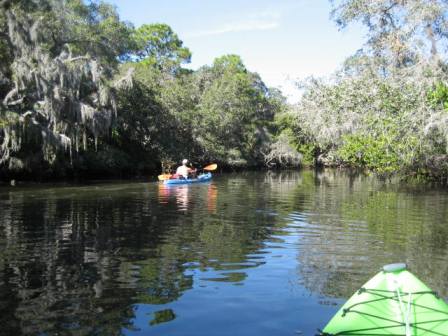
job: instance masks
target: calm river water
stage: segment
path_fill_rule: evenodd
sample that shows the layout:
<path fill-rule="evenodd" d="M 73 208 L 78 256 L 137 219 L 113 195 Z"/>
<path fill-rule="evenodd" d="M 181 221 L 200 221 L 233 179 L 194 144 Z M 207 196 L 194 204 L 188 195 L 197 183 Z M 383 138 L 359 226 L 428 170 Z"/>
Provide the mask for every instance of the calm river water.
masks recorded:
<path fill-rule="evenodd" d="M 157 183 L 131 182 L 77 186 L 0 188 L 0 335 L 238 335 L 312 335 L 325 324 L 347 298 L 385 264 L 405 261 L 413 273 L 444 297 L 448 297 L 448 191 L 441 189 L 408 187 L 382 183 L 374 178 L 329 170 L 317 173 L 311 171 L 268 173 L 223 174 L 207 184 L 167 187 Z"/>

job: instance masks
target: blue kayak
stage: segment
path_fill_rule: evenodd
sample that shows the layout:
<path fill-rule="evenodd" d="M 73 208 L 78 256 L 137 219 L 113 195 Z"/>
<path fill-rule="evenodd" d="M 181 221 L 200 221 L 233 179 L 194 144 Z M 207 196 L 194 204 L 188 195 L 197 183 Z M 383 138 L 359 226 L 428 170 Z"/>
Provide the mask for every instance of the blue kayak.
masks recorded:
<path fill-rule="evenodd" d="M 183 179 L 185 178 L 179 179 L 172 179 L 164 180 L 164 184 L 172 185 L 179 184 L 188 184 L 202 182 L 210 181 L 212 177 L 212 174 L 210 173 L 200 174 L 197 178 L 189 179 Z"/>

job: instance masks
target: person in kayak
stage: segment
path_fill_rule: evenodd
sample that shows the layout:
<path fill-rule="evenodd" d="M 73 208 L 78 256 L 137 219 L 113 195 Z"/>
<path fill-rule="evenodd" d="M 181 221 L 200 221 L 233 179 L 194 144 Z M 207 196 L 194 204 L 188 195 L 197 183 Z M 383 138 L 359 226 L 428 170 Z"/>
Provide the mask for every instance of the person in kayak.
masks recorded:
<path fill-rule="evenodd" d="M 176 171 L 175 178 L 182 178 L 186 179 L 190 177 L 194 177 L 196 173 L 196 169 L 191 168 L 187 166 L 189 160 L 185 159 L 183 160 L 182 161 L 182 165 L 178 167 Z"/>

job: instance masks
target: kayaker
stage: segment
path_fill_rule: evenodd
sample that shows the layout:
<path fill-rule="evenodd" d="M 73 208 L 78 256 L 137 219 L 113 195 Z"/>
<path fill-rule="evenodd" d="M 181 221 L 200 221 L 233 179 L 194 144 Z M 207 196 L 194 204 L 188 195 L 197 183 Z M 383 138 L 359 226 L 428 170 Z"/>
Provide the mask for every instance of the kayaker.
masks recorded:
<path fill-rule="evenodd" d="M 176 172 L 177 178 L 184 178 L 186 179 L 190 176 L 188 175 L 193 175 L 196 173 L 196 169 L 193 169 L 187 166 L 188 162 L 187 158 L 182 160 L 182 165 L 177 168 Z"/>

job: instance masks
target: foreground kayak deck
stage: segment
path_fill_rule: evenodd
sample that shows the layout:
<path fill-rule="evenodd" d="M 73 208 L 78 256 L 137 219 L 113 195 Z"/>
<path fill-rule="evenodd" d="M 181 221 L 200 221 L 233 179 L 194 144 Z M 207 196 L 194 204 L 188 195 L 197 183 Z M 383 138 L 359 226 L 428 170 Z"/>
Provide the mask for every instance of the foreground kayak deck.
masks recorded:
<path fill-rule="evenodd" d="M 448 335 L 448 305 L 422 282 L 406 269 L 406 264 L 393 264 L 382 267 L 384 269 L 370 280 L 348 300 L 318 335 L 322 336 L 365 335 L 424 336 L 437 335 Z"/>
<path fill-rule="evenodd" d="M 169 179 L 162 182 L 165 184 L 171 185 L 180 184 L 188 184 L 202 182 L 210 181 L 212 177 L 212 174 L 210 173 L 200 174 L 197 178 L 191 179 Z"/>

